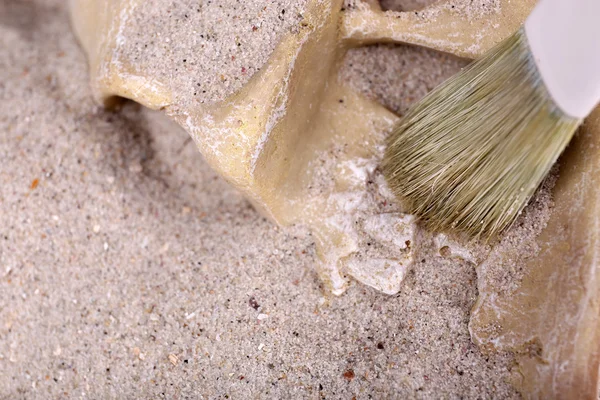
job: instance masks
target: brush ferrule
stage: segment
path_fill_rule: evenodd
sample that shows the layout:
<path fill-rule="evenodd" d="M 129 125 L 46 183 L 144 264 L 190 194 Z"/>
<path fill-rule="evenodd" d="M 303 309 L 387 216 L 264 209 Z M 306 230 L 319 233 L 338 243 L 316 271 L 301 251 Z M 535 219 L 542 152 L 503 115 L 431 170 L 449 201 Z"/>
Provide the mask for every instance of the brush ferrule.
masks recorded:
<path fill-rule="evenodd" d="M 555 103 L 566 114 L 575 118 L 584 118 L 593 110 L 600 100 L 600 22 L 600 0 L 540 0 L 538 4 L 526 22 L 525 31 L 530 49 L 543 82 Z"/>

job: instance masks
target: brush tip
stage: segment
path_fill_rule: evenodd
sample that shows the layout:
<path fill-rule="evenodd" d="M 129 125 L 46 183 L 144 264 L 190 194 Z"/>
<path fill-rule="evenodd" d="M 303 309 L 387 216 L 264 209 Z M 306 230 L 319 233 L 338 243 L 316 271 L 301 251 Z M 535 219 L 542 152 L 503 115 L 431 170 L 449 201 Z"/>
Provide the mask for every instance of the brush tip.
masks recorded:
<path fill-rule="evenodd" d="M 389 136 L 383 162 L 383 172 L 392 191 L 406 202 L 411 212 L 418 216 L 432 229 L 441 231 L 454 230 L 464 232 L 475 237 L 492 237 L 503 231 L 513 223 L 570 140 L 581 121 L 566 115 L 557 108 L 543 84 L 529 50 L 524 33 L 520 30 L 461 72 L 438 87 L 411 108 Z"/>

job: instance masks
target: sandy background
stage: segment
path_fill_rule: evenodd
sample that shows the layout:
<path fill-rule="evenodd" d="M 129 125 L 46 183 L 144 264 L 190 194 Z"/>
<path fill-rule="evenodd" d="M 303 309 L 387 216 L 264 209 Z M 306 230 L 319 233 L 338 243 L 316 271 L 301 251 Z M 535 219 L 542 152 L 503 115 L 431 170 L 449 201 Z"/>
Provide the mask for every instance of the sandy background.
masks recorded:
<path fill-rule="evenodd" d="M 97 398 L 357 398 L 512 398 L 518 395 L 504 382 L 512 365 L 510 357 L 484 357 L 470 341 L 467 328 L 469 312 L 477 296 L 474 266 L 442 258 L 413 268 L 400 295 L 388 297 L 357 283 L 338 299 L 324 292 L 313 268 L 316 261 L 312 237 L 299 227 L 281 229 L 262 219 L 240 195 L 209 169 L 185 132 L 159 115 L 128 102 L 119 112 L 106 112 L 92 102 L 84 56 L 70 30 L 63 0 L 0 0 L 0 197 L 0 399 Z M 363 92 L 399 112 L 465 63 L 430 51 L 399 46 L 382 46 L 353 52 L 342 75 Z"/>

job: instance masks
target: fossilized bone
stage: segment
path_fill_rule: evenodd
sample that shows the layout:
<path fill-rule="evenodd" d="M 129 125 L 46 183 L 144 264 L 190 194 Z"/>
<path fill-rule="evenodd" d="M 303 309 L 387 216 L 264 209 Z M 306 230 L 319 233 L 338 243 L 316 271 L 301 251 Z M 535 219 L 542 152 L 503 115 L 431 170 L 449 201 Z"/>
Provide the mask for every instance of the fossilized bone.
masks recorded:
<path fill-rule="evenodd" d="M 166 81 L 150 76 L 118 49 L 127 38 L 122 34 L 130 16 L 144 4 L 139 0 L 70 0 L 74 27 L 88 57 L 94 97 L 107 104 L 117 96 L 129 98 L 154 109 L 162 109 L 187 130 L 210 165 L 247 196 L 258 210 L 280 224 L 302 223 L 308 225 L 315 235 L 321 264 L 318 272 L 335 294 L 343 292 L 350 276 L 387 293 L 396 293 L 414 257 L 416 226 L 411 216 L 403 213 L 400 205 L 395 205 L 376 169 L 383 139 L 398 116 L 353 92 L 338 81 L 337 72 L 344 54 L 350 47 L 377 42 L 400 42 L 420 45 L 466 57 L 475 57 L 516 30 L 536 1 L 532 0 L 496 0 L 487 16 L 472 17 L 462 12 L 455 1 L 443 2 L 416 13 L 382 12 L 373 0 L 355 9 L 341 11 L 342 1 L 310 0 L 298 31 L 284 35 L 264 66 L 241 89 L 220 102 L 209 104 L 190 104 Z M 581 152 L 564 160 L 563 174 L 557 189 L 557 207 L 544 234 L 539 237 L 540 257 L 522 262 L 532 271 L 523 282 L 520 294 L 506 298 L 487 287 L 485 264 L 478 269 L 480 296 L 470 326 L 473 339 L 486 349 L 515 351 L 523 377 L 514 383 L 531 397 L 590 397 L 596 393 L 599 366 L 597 351 L 598 290 L 595 276 L 600 258 L 600 216 L 598 187 L 600 118 L 596 112 L 575 145 Z M 366 245 L 373 241 L 393 255 L 384 256 Z M 523 352 L 534 343 L 535 351 Z M 489 325 L 498 328 L 491 335 Z M 568 297 L 568 307 L 560 302 Z M 541 311 L 534 319 L 530 314 Z"/>
<path fill-rule="evenodd" d="M 532 2 L 523 1 L 509 13 L 492 13 L 489 18 L 471 21 L 444 3 L 423 12 L 437 16 L 434 23 L 416 13 L 383 13 L 375 3 L 342 12 L 342 1 L 309 1 L 300 30 L 283 38 L 264 67 L 238 92 L 218 104 L 189 106 L 167 82 L 144 73 L 144 67 L 120 51 L 126 40 L 127 22 L 143 3 L 138 0 L 74 0 L 71 4 L 75 28 L 88 56 L 94 92 L 99 100 L 108 103 L 116 96 L 130 98 L 152 108 L 162 108 L 188 131 L 209 163 L 227 179 L 246 194 L 257 208 L 280 224 L 302 223 L 309 225 L 315 234 L 321 263 L 319 273 L 335 294 L 343 292 L 348 282 L 347 274 L 386 293 L 396 293 L 413 258 L 415 226 L 412 218 L 401 213 L 398 207 L 380 207 L 379 202 L 394 202 L 380 178 L 371 191 L 364 191 L 368 181 L 376 178 L 374 171 L 383 137 L 398 118 L 392 113 L 360 97 L 339 83 L 337 77 L 341 59 L 350 47 L 372 42 L 399 41 L 424 45 L 462 55 L 474 55 L 511 33 L 523 18 Z M 385 257 L 364 243 L 376 242 L 395 255 Z M 336 165 L 316 166 L 327 158 L 327 152 L 337 160 Z M 394 242 L 382 240 L 385 230 L 398 233 Z"/>
<path fill-rule="evenodd" d="M 600 355 L 600 332 L 599 328 L 600 302 L 600 278 L 598 270 L 600 263 L 600 107 L 589 118 L 562 159 L 560 175 L 554 194 L 556 206 L 548 224 L 536 241 L 540 248 L 537 258 L 525 259 L 518 254 L 499 254 L 495 261 L 501 263 L 507 259 L 515 259 L 527 273 L 517 290 L 510 294 L 497 292 L 488 282 L 485 261 L 478 271 L 478 286 L 480 295 L 471 316 L 470 329 L 473 340 L 483 349 L 509 351 L 516 353 L 519 370 L 513 382 L 532 398 L 575 398 L 596 399 L 598 391 L 598 374 Z"/>

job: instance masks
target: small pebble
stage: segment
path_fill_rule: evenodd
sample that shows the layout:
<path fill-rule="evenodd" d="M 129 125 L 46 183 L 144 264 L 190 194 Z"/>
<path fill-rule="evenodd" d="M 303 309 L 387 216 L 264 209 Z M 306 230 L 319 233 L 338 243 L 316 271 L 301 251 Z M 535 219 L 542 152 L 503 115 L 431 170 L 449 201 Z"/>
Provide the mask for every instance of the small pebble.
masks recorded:
<path fill-rule="evenodd" d="M 176 366 L 179 362 L 179 358 L 174 354 L 169 354 L 168 358 L 172 365 Z"/>

